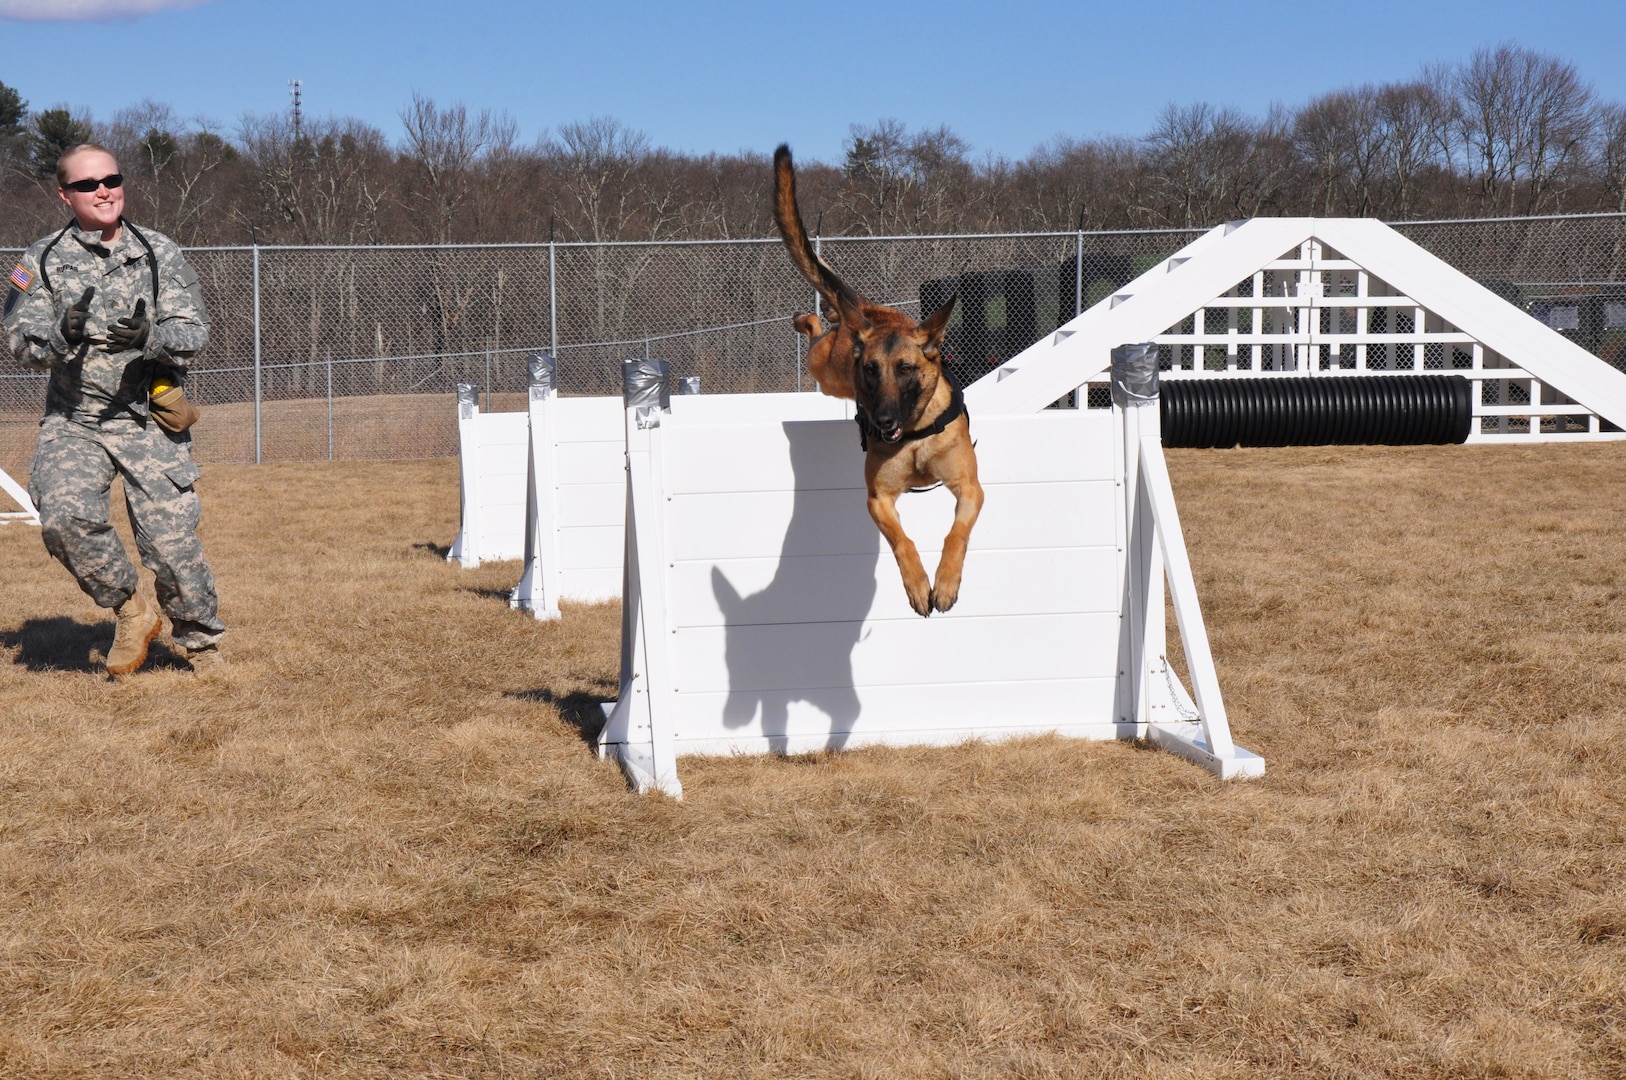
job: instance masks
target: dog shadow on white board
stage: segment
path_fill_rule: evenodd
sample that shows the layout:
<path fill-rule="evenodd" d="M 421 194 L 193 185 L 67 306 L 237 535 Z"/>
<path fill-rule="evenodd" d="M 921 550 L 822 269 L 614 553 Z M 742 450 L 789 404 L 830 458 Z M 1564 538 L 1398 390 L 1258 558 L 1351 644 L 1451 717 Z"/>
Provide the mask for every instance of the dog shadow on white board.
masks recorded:
<path fill-rule="evenodd" d="M 875 601 L 882 542 L 867 512 L 860 471 L 848 467 L 841 475 L 859 480 L 856 486 L 831 486 L 831 462 L 859 456 L 852 425 L 786 423 L 790 460 L 796 481 L 788 523 L 776 554 L 764 539 L 763 550 L 712 565 L 711 586 L 723 618 L 728 690 L 719 721 L 734 733 L 757 725 L 771 753 L 813 749 L 822 734 L 826 750 L 843 748 L 863 709 L 853 678 L 853 656 Z M 759 579 L 770 564 L 773 578 L 756 591 L 743 595 L 733 580 Z"/>

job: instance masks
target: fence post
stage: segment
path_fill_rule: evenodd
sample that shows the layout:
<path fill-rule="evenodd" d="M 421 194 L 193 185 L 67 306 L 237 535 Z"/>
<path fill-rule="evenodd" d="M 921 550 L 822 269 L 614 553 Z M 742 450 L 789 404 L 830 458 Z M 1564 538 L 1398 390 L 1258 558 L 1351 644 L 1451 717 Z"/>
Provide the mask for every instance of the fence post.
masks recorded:
<path fill-rule="evenodd" d="M 1084 287 L 1082 261 L 1083 253 L 1084 234 L 1081 227 L 1076 233 L 1075 264 L 1075 317 L 1083 312 Z"/>
<path fill-rule="evenodd" d="M 557 358 L 559 354 L 557 324 L 556 258 L 556 244 L 551 238 L 548 245 L 549 259 L 549 301 L 550 323 L 550 354 Z"/>
<path fill-rule="evenodd" d="M 261 401 L 262 395 L 261 324 L 260 251 L 256 241 L 252 250 L 252 280 L 254 335 L 254 423 L 255 463 L 259 465 L 262 461 L 262 436 Z"/>
<path fill-rule="evenodd" d="M 328 460 L 332 461 L 334 457 L 333 395 L 332 380 L 333 373 L 331 348 L 327 348 L 326 353 L 326 385 L 327 419 Z"/>
<path fill-rule="evenodd" d="M 796 333 L 798 361 L 797 366 L 797 392 L 803 391 L 803 366 L 801 352 L 801 333 Z M 822 261 L 822 210 L 814 239 L 815 256 Z M 813 298 L 813 306 L 812 310 L 816 315 L 821 311 L 821 297 L 816 289 Z"/>

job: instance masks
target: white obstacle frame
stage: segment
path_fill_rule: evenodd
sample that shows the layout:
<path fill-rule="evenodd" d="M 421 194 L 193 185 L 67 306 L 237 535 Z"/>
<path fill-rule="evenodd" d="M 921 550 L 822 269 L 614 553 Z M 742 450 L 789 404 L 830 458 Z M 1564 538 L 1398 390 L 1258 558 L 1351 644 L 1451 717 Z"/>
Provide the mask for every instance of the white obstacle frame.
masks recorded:
<path fill-rule="evenodd" d="M 961 601 L 954 611 L 923 620 L 907 609 L 895 565 L 866 514 L 855 431 L 841 420 L 765 420 L 750 412 L 749 397 L 713 398 L 709 418 L 663 404 L 650 371 L 632 365 L 626 414 L 627 516 L 621 689 L 599 738 L 600 754 L 617 759 L 636 788 L 682 796 L 676 759 L 690 753 L 791 752 L 869 744 L 947 743 L 1046 732 L 1098 738 L 1146 737 L 1226 777 L 1260 775 L 1264 761 L 1232 743 L 1158 440 L 1156 403 L 1122 402 L 1111 410 L 1053 410 L 1034 415 L 972 417 L 988 500 L 973 540 Z M 952 497 L 940 490 L 900 501 L 906 526 L 932 564 L 952 513 Z M 1197 698 L 1185 694 L 1166 659 L 1162 606 L 1166 576 Z"/>
<path fill-rule="evenodd" d="M 40 521 L 38 512 L 25 488 L 20 485 L 4 470 L 0 468 L 0 489 L 12 498 L 20 509 L 16 511 L 0 512 L 0 524 L 20 523 L 40 526 Z"/>
<path fill-rule="evenodd" d="M 1472 443 L 1626 439 L 1626 375 L 1540 322 L 1385 224 L 1369 219 L 1269 218 L 1232 222 L 1216 227 L 999 366 L 996 373 L 966 389 L 967 406 L 974 412 L 1018 412 L 1042 408 L 1079 386 L 1078 372 L 1103 370 L 1109 350 L 1122 341 L 1154 341 L 1193 366 L 1164 373 L 1167 379 L 1343 378 L 1370 375 L 1456 375 L 1474 383 Z M 1388 311 L 1386 330 L 1373 330 L 1368 315 Z M 1264 351 L 1275 351 L 1274 371 L 1263 370 Z"/>

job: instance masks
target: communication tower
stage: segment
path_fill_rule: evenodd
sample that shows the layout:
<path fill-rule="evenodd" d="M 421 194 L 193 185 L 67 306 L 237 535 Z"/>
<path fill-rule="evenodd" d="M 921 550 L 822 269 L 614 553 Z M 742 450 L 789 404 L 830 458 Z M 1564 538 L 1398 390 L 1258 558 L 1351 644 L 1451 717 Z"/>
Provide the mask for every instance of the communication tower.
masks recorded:
<path fill-rule="evenodd" d="M 297 141 L 302 135 L 302 80 L 296 78 L 289 81 L 291 104 L 291 118 L 293 133 L 293 138 Z"/>

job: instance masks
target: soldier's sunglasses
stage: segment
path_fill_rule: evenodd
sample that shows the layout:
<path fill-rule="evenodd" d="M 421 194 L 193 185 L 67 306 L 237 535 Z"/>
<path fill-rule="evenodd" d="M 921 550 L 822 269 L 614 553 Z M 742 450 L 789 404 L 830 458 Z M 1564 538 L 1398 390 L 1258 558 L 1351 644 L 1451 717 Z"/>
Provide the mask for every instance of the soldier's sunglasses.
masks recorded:
<path fill-rule="evenodd" d="M 100 187 L 104 186 L 111 190 L 121 187 L 124 179 L 121 173 L 116 173 L 99 179 L 84 179 L 63 184 L 63 188 L 82 193 L 93 193 Z"/>

